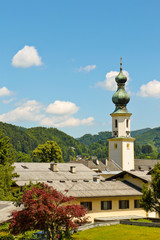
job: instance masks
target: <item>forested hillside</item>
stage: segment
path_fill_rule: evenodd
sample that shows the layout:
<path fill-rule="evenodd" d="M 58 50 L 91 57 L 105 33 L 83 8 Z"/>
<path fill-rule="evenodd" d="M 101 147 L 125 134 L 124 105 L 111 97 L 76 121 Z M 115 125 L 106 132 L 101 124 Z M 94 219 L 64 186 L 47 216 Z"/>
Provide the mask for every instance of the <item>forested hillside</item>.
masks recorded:
<path fill-rule="evenodd" d="M 9 137 L 14 149 L 15 149 L 16 161 L 34 161 L 32 154 L 33 150 L 40 144 L 43 144 L 47 141 L 56 141 L 62 150 L 63 154 L 63 161 L 68 161 L 72 159 L 77 155 L 81 155 L 87 157 L 96 156 L 100 159 L 108 157 L 108 144 L 107 139 L 111 137 L 111 132 L 100 132 L 96 135 L 86 134 L 80 138 L 76 139 L 55 128 L 36 127 L 27 129 L 27 128 L 20 127 L 5 123 L 0 122 L 0 128 L 5 135 Z M 150 159 L 160 158 L 160 128 L 151 129 L 147 128 L 131 132 L 132 137 L 136 137 L 135 146 L 135 158 L 152 158 Z"/>
<path fill-rule="evenodd" d="M 80 142 L 86 145 L 89 145 L 96 142 L 101 140 L 107 142 L 107 139 L 111 137 L 112 135 L 113 134 L 109 131 L 104 131 L 106 132 L 99 132 L 99 133 L 94 135 L 88 134 L 86 134 L 79 138 L 78 139 Z M 150 128 L 147 128 L 139 130 L 131 131 L 131 135 L 132 137 L 136 137 L 137 136 L 145 133 L 149 131 L 150 130 L 151 130 Z"/>
<path fill-rule="evenodd" d="M 9 124 L 0 122 L 0 128 L 4 134 L 10 138 L 11 142 L 11 143 L 16 151 L 16 160 L 21 162 L 21 158 L 24 161 L 32 161 L 32 151 L 40 144 L 44 144 L 48 139 L 48 141 L 52 141 L 53 140 L 57 142 L 61 148 L 63 153 L 63 160 L 65 161 L 69 161 L 70 157 L 74 157 L 76 155 L 83 154 L 83 153 L 87 155 L 88 154 L 88 150 L 86 146 L 82 144 L 77 140 L 61 131 L 60 131 L 55 128 L 51 128 L 37 127 L 28 129 L 19 127 Z M 74 147 L 75 151 L 72 151 Z"/>

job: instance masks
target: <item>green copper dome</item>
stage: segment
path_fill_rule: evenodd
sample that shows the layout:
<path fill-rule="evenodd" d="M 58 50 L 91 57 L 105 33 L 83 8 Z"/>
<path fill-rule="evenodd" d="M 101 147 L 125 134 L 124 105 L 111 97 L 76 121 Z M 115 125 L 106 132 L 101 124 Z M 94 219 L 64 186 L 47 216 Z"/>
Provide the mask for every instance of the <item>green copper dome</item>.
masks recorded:
<path fill-rule="evenodd" d="M 130 101 L 130 97 L 129 95 L 125 90 L 124 88 L 118 88 L 116 92 L 116 94 L 115 92 L 112 98 L 113 103 L 116 105 L 128 105 L 126 104 Z"/>
<path fill-rule="evenodd" d="M 115 79 L 118 85 L 119 84 L 125 84 L 126 80 L 127 82 L 127 78 L 123 73 L 121 69 L 120 72 L 116 77 Z"/>
<path fill-rule="evenodd" d="M 113 103 L 117 106 L 116 107 L 114 113 L 128 113 L 128 111 L 126 107 L 129 101 L 130 101 L 130 97 L 128 93 L 125 90 L 125 82 L 127 81 L 127 77 L 123 74 L 122 69 L 122 63 L 120 63 L 120 71 L 118 75 L 116 76 L 115 81 L 117 82 L 117 86 L 118 86 L 117 90 L 114 94 L 112 98 Z"/>

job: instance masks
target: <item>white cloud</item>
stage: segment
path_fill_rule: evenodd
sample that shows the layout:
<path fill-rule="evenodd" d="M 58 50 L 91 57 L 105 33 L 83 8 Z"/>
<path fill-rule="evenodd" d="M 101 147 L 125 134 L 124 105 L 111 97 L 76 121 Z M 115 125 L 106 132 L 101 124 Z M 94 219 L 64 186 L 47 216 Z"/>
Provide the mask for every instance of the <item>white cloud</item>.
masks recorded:
<path fill-rule="evenodd" d="M 66 101 L 60 101 L 58 100 L 53 103 L 49 104 L 49 105 L 46 110 L 47 113 L 58 115 L 71 115 L 75 113 L 79 110 L 79 107 L 76 106 L 75 103 L 70 102 Z"/>
<path fill-rule="evenodd" d="M 11 94 L 13 93 L 9 90 L 4 86 L 5 87 L 0 88 L 0 97 L 7 96 L 13 95 Z"/>
<path fill-rule="evenodd" d="M 14 98 L 10 98 L 12 99 L 8 99 L 1 101 L 5 104 L 8 104 L 14 101 L 16 99 Z"/>
<path fill-rule="evenodd" d="M 94 120 L 94 119 L 93 117 L 89 117 L 85 119 L 82 119 L 82 120 L 72 117 L 74 118 L 70 118 L 63 122 L 57 123 L 56 122 L 55 127 L 73 127 L 83 125 L 89 125 L 93 124 Z"/>
<path fill-rule="evenodd" d="M 42 65 L 41 58 L 38 54 L 38 53 L 35 47 L 33 46 L 26 46 L 28 45 L 24 46 L 24 48 L 20 50 L 16 53 L 12 59 L 12 65 L 15 67 L 23 68 L 27 68 L 33 66 L 38 66 Z"/>
<path fill-rule="evenodd" d="M 149 97 L 160 98 L 160 81 L 156 80 L 154 80 L 147 83 L 148 84 L 143 84 L 140 88 L 140 90 L 138 94 L 140 96 L 145 97 Z"/>
<path fill-rule="evenodd" d="M 17 104 L 15 109 L 7 113 L 0 115 L 0 121 L 12 123 L 18 123 L 20 124 L 28 122 L 34 122 L 40 125 L 50 127 L 73 127 L 81 125 L 88 125 L 93 124 L 95 118 L 91 117 L 90 117 L 82 119 L 75 118 L 73 115 L 80 109 L 75 104 L 71 102 L 59 101 L 58 100 L 53 103 L 52 103 L 46 108 L 40 103 L 35 100 L 27 100 L 27 102 L 24 98 L 23 101 L 21 101 Z"/>
<path fill-rule="evenodd" d="M 106 76 L 105 80 L 102 82 L 98 82 L 96 85 L 97 88 L 99 86 L 107 90 L 112 91 L 116 91 L 117 89 L 117 84 L 115 80 L 115 77 L 120 73 L 116 71 L 111 71 L 107 73 Z M 126 85 L 128 84 L 129 78 L 129 73 L 127 71 L 123 70 L 124 75 L 126 76 L 128 81 L 127 80 Z"/>
<path fill-rule="evenodd" d="M 95 69 L 96 67 L 96 65 L 87 65 L 86 67 L 82 67 L 82 66 L 76 71 L 81 72 L 85 71 L 83 72 L 89 72 Z"/>
<path fill-rule="evenodd" d="M 30 100 L 32 101 L 28 101 L 20 106 L 9 112 L 4 114 L 0 115 L 0 121 L 9 122 L 30 122 L 34 121 L 39 122 L 44 116 L 45 115 L 41 114 L 41 111 L 43 108 L 42 104 L 41 104 L 34 100 Z"/>

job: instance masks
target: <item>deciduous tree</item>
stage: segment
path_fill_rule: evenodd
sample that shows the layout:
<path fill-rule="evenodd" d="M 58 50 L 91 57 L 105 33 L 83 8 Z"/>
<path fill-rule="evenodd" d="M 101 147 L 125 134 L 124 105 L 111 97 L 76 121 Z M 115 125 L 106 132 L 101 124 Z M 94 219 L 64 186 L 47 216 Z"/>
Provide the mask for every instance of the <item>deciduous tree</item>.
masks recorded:
<path fill-rule="evenodd" d="M 40 162 L 53 162 L 51 161 L 57 162 L 62 161 L 62 153 L 61 149 L 58 144 L 54 141 L 48 141 L 44 144 L 42 144 L 37 147 L 33 152 L 33 156 L 36 157 L 38 157 L 40 160 Z"/>
<path fill-rule="evenodd" d="M 158 162 L 154 167 L 151 174 L 152 178 L 151 184 L 148 186 L 144 185 L 143 189 L 142 190 L 143 194 L 142 198 L 140 202 L 142 207 L 147 211 L 146 212 L 150 211 L 153 212 L 153 211 L 157 212 L 160 217 L 160 183 L 160 165 Z"/>
<path fill-rule="evenodd" d="M 16 235 L 16 234 L 25 232 L 25 231 L 33 229 L 37 229 L 47 231 L 48 235 L 48 239 L 56 239 L 58 235 L 60 230 L 63 230 L 66 236 L 68 235 L 70 229 L 77 227 L 77 223 L 86 221 L 85 217 L 86 209 L 79 205 L 70 204 L 72 203 L 70 202 L 76 199 L 73 197 L 68 197 L 49 186 L 43 183 L 38 186 L 40 187 L 34 187 L 30 190 L 28 190 L 24 193 L 23 198 L 24 209 L 20 211 L 13 212 L 13 218 L 11 222 L 10 228 L 12 233 Z"/>

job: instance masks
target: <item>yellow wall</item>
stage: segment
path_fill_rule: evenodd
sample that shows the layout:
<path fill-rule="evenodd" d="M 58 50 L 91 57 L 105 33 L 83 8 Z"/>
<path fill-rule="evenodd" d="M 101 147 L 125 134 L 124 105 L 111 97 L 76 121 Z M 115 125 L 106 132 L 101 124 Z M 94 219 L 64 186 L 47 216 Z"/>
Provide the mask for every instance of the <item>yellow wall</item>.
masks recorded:
<path fill-rule="evenodd" d="M 135 177 L 134 179 L 131 175 L 127 174 L 126 174 L 122 177 L 124 178 L 117 177 L 119 178 L 115 178 L 120 181 L 121 181 L 125 180 L 141 188 L 142 188 L 144 183 L 143 182 L 143 181 Z M 102 177 L 107 178 L 114 176 L 113 174 L 107 174 L 103 173 L 105 174 L 100 174 Z"/>
<path fill-rule="evenodd" d="M 117 180 L 124 181 L 122 180 L 126 180 L 131 183 L 141 188 L 142 188 L 144 183 L 143 182 L 143 181 L 135 177 L 134 179 L 131 175 L 127 174 L 126 174 L 122 177 L 124 178 L 117 178 Z"/>
<path fill-rule="evenodd" d="M 141 198 L 138 196 L 132 197 L 132 196 L 130 197 L 112 197 L 94 198 L 89 198 L 77 199 L 75 203 L 80 204 L 80 202 L 92 202 L 92 211 L 89 211 L 87 215 L 87 216 L 91 217 L 88 220 L 93 222 L 94 220 L 94 218 L 100 217 L 104 217 L 123 216 L 142 216 L 142 217 L 146 216 L 146 214 L 144 210 L 140 208 L 134 208 L 134 200 L 139 199 Z M 101 201 L 112 201 L 112 210 L 101 210 Z M 129 200 L 129 208 L 127 209 L 119 209 L 119 200 Z"/>

